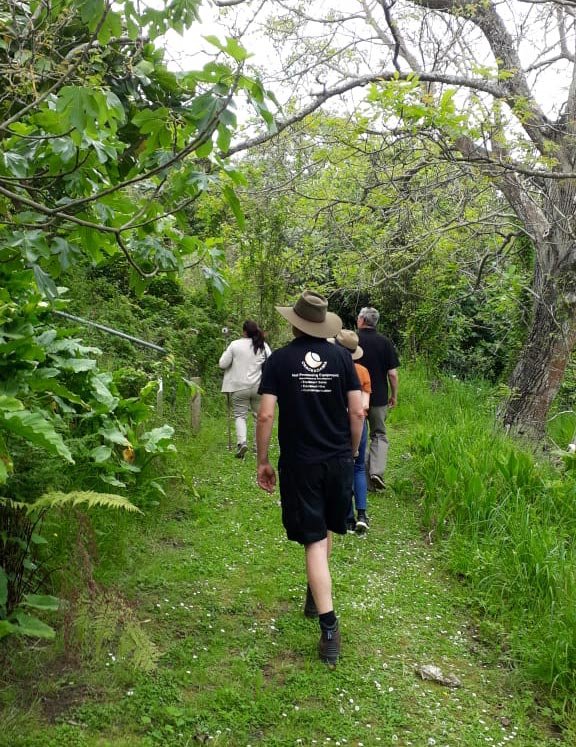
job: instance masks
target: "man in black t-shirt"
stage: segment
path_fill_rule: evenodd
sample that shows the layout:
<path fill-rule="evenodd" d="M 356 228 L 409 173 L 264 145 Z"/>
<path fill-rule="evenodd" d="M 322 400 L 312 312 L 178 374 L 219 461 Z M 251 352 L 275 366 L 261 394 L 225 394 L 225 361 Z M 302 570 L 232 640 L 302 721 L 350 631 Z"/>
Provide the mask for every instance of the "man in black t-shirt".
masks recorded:
<path fill-rule="evenodd" d="M 327 311 L 327 300 L 315 292 L 304 291 L 293 307 L 277 307 L 278 312 L 291 323 L 295 339 L 268 358 L 259 389 L 261 398 L 256 431 L 258 458 L 257 482 L 261 488 L 272 493 L 276 483 L 275 472 L 267 457 L 277 402 L 279 411 L 278 437 L 280 449 L 278 469 L 283 522 L 288 538 L 304 545 L 308 585 L 304 614 L 309 617 L 319 617 L 321 632 L 319 648 L 320 659 L 334 666 L 340 653 L 340 632 L 333 606 L 329 562 L 332 532 L 346 534 L 346 521 L 352 493 L 354 456 L 358 450 L 364 421 L 359 382 L 349 352 L 326 341 L 340 332 L 342 324 L 338 316 Z"/>
<path fill-rule="evenodd" d="M 367 368 L 370 374 L 372 390 L 368 415 L 370 434 L 370 446 L 366 454 L 366 469 L 371 489 L 380 490 L 384 488 L 384 474 L 387 462 L 388 444 L 385 422 L 388 408 L 393 408 L 397 404 L 399 359 L 393 343 L 386 337 L 376 332 L 376 328 L 379 318 L 379 312 L 371 307 L 363 307 L 360 312 L 357 320 L 359 343 L 363 350 L 363 356 L 358 362 Z"/>

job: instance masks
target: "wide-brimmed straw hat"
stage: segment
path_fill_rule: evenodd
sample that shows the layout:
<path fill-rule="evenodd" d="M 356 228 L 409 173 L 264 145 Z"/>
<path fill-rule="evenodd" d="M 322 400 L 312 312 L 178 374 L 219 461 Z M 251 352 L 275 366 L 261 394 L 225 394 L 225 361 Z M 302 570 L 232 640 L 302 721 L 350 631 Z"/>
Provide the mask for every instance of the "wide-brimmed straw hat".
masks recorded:
<path fill-rule="evenodd" d="M 363 349 L 358 343 L 359 339 L 357 334 L 351 330 L 342 329 L 334 339 L 336 343 L 350 351 L 352 355 L 352 360 L 357 360 L 363 356 Z"/>
<path fill-rule="evenodd" d="M 342 321 L 336 314 L 327 311 L 328 301 L 321 295 L 311 291 L 305 290 L 292 307 L 285 307 L 277 306 L 276 310 L 296 328 L 304 333 L 313 337 L 324 338 L 337 335 L 342 330 Z"/>

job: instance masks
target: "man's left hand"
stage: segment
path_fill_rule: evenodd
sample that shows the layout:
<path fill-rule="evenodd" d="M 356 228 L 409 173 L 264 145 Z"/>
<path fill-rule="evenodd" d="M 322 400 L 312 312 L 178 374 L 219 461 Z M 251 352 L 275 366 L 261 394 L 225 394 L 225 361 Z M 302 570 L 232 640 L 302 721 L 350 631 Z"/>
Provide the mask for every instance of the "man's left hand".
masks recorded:
<path fill-rule="evenodd" d="M 258 465 L 257 472 L 257 485 L 268 493 L 273 493 L 276 485 L 276 476 L 275 471 L 271 464 L 268 462 L 263 464 Z"/>
<path fill-rule="evenodd" d="M 397 399 L 395 395 L 391 396 L 390 395 L 388 402 L 388 407 L 391 409 L 395 407 L 397 403 Z"/>

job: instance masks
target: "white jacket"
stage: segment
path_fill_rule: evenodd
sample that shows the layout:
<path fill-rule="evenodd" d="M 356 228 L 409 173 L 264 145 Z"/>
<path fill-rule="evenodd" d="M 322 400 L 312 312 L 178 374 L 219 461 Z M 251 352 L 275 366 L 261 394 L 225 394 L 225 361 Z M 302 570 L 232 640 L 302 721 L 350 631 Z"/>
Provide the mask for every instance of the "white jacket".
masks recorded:
<path fill-rule="evenodd" d="M 271 353 L 270 347 L 264 342 L 265 350 L 254 354 L 253 341 L 249 338 L 241 338 L 231 342 L 220 358 L 219 367 L 225 370 L 221 392 L 232 392 L 250 388 L 260 383 L 262 367 L 266 359 Z"/>

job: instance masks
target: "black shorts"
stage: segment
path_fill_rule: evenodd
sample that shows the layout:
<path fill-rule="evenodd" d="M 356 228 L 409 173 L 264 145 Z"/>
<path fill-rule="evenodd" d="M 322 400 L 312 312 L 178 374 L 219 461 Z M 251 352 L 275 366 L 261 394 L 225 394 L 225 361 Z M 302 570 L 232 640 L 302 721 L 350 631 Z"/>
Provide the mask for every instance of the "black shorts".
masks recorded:
<path fill-rule="evenodd" d="M 280 465 L 278 470 L 282 512 L 282 521 L 289 539 L 305 545 L 322 540 L 327 537 L 327 530 L 340 534 L 346 534 L 346 522 L 352 495 L 354 462 L 351 456 L 330 459 L 325 462 L 312 464 Z"/>

